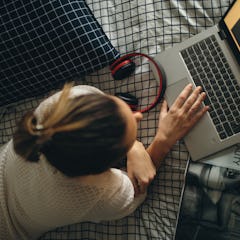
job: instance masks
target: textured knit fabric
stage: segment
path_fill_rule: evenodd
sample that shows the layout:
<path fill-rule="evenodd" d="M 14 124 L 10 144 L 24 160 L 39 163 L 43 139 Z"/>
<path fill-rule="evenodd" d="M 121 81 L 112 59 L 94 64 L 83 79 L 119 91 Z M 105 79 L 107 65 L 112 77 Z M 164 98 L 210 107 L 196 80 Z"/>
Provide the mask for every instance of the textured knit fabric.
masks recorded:
<path fill-rule="evenodd" d="M 92 221 L 96 222 L 104 220 L 112 220 L 121 218 L 133 212 L 145 199 L 145 194 L 134 199 L 134 189 L 132 184 L 125 172 L 113 168 L 100 174 L 71 178 L 66 176 L 51 165 L 42 154 L 38 163 L 26 161 L 15 153 L 12 140 L 0 149 L 0 239 L 35 239 L 40 236 L 45 232 L 60 226 L 86 221 Z M 40 115 L 52 104 L 47 104 L 48 98 L 39 107 L 36 112 Z M 86 89 L 84 86 L 80 92 L 84 93 Z M 58 95 L 54 95 L 50 100 L 56 99 Z M 72 91 L 72 96 L 76 93 L 76 91 Z"/>

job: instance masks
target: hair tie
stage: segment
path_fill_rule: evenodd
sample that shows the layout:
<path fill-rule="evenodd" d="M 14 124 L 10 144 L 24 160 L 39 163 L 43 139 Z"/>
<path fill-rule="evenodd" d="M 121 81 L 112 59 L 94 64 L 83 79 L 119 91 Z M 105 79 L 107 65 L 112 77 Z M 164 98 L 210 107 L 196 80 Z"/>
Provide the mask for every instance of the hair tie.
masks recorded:
<path fill-rule="evenodd" d="M 42 145 L 43 144 L 51 139 L 51 134 L 48 133 L 46 134 L 47 133 L 41 130 L 46 130 L 42 124 L 36 124 L 35 129 L 35 135 L 38 136 L 38 140 L 37 138 L 36 142 L 38 145 Z"/>
<path fill-rule="evenodd" d="M 41 132 L 44 128 L 45 127 L 41 124 L 36 124 L 34 127 L 34 135 L 38 136 L 42 136 L 42 132 Z"/>
<path fill-rule="evenodd" d="M 41 124 L 37 124 L 35 127 L 36 130 L 39 131 L 44 129 L 44 126 Z"/>

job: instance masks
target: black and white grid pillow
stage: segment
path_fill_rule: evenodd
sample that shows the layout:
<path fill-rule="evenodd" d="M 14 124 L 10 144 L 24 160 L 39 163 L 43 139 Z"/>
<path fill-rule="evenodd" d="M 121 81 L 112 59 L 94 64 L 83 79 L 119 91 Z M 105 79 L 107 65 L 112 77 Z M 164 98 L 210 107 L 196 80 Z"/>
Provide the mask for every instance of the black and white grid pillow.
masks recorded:
<path fill-rule="evenodd" d="M 119 57 L 119 54 L 110 42 L 84 0 L 70 1 L 72 0 L 36 0 L 32 1 L 22 0 L 1 1 L 0 12 L 0 106 L 20 100 L 25 98 L 42 94 L 52 89 L 57 88 L 60 84 L 77 76 L 82 76 L 104 67 Z"/>

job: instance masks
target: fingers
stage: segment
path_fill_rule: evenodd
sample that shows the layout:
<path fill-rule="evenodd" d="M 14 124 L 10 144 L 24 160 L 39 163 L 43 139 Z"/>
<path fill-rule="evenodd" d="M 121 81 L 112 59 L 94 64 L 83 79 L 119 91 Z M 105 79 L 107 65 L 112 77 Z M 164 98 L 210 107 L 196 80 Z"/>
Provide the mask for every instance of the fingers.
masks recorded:
<path fill-rule="evenodd" d="M 146 192 L 149 185 L 152 181 L 153 180 L 156 173 L 155 169 L 154 171 L 150 171 L 147 176 L 136 177 L 136 176 L 131 177 L 130 179 L 132 183 L 134 188 L 135 196 L 139 195 L 140 194 L 144 194 Z"/>
<path fill-rule="evenodd" d="M 205 106 L 199 110 L 194 116 L 192 119 L 193 125 L 209 110 L 209 106 Z"/>
<path fill-rule="evenodd" d="M 181 108 L 185 102 L 186 100 L 189 96 L 192 91 L 192 84 L 188 84 L 179 95 L 175 101 L 173 105 L 177 107 L 177 108 Z"/>
<path fill-rule="evenodd" d="M 199 85 L 198 87 L 196 87 L 192 93 L 190 95 L 185 101 L 182 107 L 184 111 L 188 111 L 189 109 L 193 107 L 193 105 L 196 105 L 196 101 L 201 104 L 201 102 L 199 100 L 199 95 L 202 89 Z"/>
<path fill-rule="evenodd" d="M 159 120 L 160 120 L 167 114 L 168 110 L 168 106 L 166 100 L 164 100 L 161 105 L 160 110 Z"/>
<path fill-rule="evenodd" d="M 206 95 L 203 91 L 201 94 L 202 88 L 201 86 L 196 87 L 192 92 L 192 84 L 188 84 L 183 90 L 180 94 L 176 100 L 174 104 L 175 106 L 176 107 L 180 109 L 181 108 L 183 112 L 188 113 L 188 115 L 192 115 L 198 111 L 200 107 L 206 96 Z"/>
<path fill-rule="evenodd" d="M 167 102 L 168 101 L 164 100 L 161 106 L 160 111 L 160 112 L 164 112 L 163 113 L 167 112 L 168 108 Z"/>
<path fill-rule="evenodd" d="M 139 193 L 142 194 L 146 192 L 148 184 L 143 182 L 139 182 L 138 185 L 139 189 Z"/>
<path fill-rule="evenodd" d="M 133 185 L 134 189 L 135 196 L 139 195 L 140 194 L 140 190 L 138 182 L 136 178 L 131 178 L 131 181 Z"/>
<path fill-rule="evenodd" d="M 154 178 L 156 174 L 156 170 L 155 167 L 151 166 L 153 167 L 147 168 L 146 166 L 146 173 L 147 173 L 144 177 L 143 175 L 140 177 L 136 178 L 137 183 L 138 187 L 139 193 L 142 194 L 146 192 L 149 185 L 152 181 Z"/>
<path fill-rule="evenodd" d="M 148 184 L 144 182 L 140 181 L 139 182 L 136 178 L 132 178 L 131 180 L 133 184 L 135 196 L 139 196 L 137 195 L 142 194 L 146 192 Z"/>
<path fill-rule="evenodd" d="M 146 182 L 142 181 L 137 181 L 139 180 L 135 179 L 134 182 L 133 186 L 134 185 L 135 196 L 139 195 L 140 194 L 144 194 L 147 190 L 148 186 L 150 183 L 150 181 Z"/>
<path fill-rule="evenodd" d="M 191 105 L 189 109 L 189 114 L 190 116 L 195 114 L 200 108 L 202 103 L 204 100 L 206 96 L 206 95 L 204 92 L 202 93 L 201 94 L 196 96 L 195 101 L 191 103 Z"/>

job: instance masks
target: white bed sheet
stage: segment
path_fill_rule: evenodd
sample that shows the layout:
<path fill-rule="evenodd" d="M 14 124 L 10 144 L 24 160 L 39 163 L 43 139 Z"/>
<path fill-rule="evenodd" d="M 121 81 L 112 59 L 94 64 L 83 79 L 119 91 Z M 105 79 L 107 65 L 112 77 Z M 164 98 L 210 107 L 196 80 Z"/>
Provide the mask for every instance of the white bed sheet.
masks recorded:
<path fill-rule="evenodd" d="M 102 0 L 86 0 L 103 29 L 114 45 L 122 55 L 133 52 L 141 52 L 152 56 L 165 49 L 217 23 L 228 7 L 231 2 L 230 0 L 201 0 L 197 1 L 191 0 Z M 168 240 L 173 239 L 178 211 L 180 197 L 184 179 L 184 173 L 188 157 L 188 153 L 183 143 L 179 142 L 174 147 L 164 162 L 149 190 L 148 197 L 142 206 L 132 215 L 117 221 L 98 223 L 81 223 L 56 229 L 44 235 L 41 239 L 112 239 L 116 240 L 125 239 L 161 239 Z M 141 66 L 137 67 L 136 74 L 126 79 L 119 81 L 113 80 L 108 67 L 86 77 L 84 81 L 80 80 L 77 82 L 95 86 L 106 92 L 113 94 L 120 91 L 127 91 L 139 97 L 143 105 L 152 101 L 150 95 L 155 95 L 157 85 L 144 58 Z M 28 99 L 13 105 L 0 108 L 0 144 L 9 140 L 15 127 L 15 122 L 28 110 L 36 106 L 45 96 Z M 139 130 L 138 138 L 147 146 L 153 138 L 156 130 L 159 106 L 145 114 Z"/>

